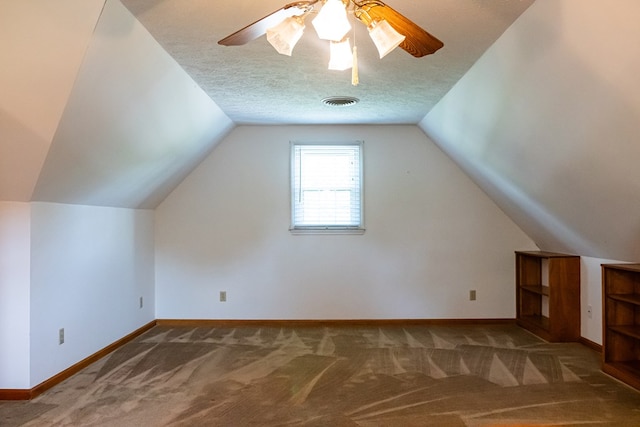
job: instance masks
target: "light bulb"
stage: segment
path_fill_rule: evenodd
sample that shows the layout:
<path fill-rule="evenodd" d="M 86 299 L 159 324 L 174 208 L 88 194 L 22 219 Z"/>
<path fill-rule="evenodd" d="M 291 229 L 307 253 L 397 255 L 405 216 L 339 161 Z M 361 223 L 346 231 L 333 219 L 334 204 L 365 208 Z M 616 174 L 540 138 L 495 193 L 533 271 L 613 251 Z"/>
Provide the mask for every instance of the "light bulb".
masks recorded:
<path fill-rule="evenodd" d="M 312 23 L 315 28 L 319 38 L 338 42 L 341 41 L 351 28 L 351 26 L 348 20 L 345 4 L 340 0 L 327 0 Z"/>
<path fill-rule="evenodd" d="M 405 37 L 399 33 L 385 20 L 373 21 L 369 26 L 369 34 L 377 48 L 381 59 L 393 50 L 405 40 Z"/>
<path fill-rule="evenodd" d="M 285 19 L 277 25 L 266 30 L 267 41 L 281 54 L 291 56 L 294 47 L 301 37 L 305 27 L 304 22 L 300 17 L 294 16 Z"/>
<path fill-rule="evenodd" d="M 330 59 L 328 69 L 331 70 L 344 70 L 352 67 L 353 63 L 353 58 L 349 40 L 348 38 L 339 42 L 330 41 Z"/>

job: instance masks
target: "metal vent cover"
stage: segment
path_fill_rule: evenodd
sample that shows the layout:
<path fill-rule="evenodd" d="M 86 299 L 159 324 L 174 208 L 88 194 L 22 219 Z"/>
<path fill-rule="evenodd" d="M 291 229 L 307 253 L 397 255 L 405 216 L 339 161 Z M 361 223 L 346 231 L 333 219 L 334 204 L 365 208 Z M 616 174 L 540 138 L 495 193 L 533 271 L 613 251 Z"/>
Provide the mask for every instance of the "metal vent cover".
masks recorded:
<path fill-rule="evenodd" d="M 334 96 L 330 97 L 322 98 L 322 103 L 328 106 L 333 107 L 345 107 L 354 105 L 358 103 L 359 99 L 354 97 L 342 96 Z"/>

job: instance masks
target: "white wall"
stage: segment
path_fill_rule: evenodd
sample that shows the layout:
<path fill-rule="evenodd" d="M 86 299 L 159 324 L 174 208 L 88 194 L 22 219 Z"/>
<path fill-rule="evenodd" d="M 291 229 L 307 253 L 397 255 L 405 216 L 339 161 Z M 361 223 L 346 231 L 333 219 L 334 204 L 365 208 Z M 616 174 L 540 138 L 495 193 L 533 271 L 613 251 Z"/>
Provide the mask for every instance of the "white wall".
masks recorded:
<path fill-rule="evenodd" d="M 30 267 L 30 207 L 29 203 L 9 202 L 0 202 L 0 389 L 20 389 L 29 388 L 29 330 Z"/>
<path fill-rule="evenodd" d="M 535 249 L 533 242 L 415 126 L 274 127 L 244 126 L 236 128 L 184 182 L 156 210 L 156 318 L 275 319 L 443 318 L 513 318 L 515 314 L 514 253 L 515 249 Z M 366 234 L 329 236 L 289 234 L 289 145 L 290 141 L 337 141 L 364 140 L 365 200 Z M 469 289 L 477 289 L 478 301 L 468 302 Z M 228 302 L 219 302 L 219 291 L 227 291 Z"/>
<path fill-rule="evenodd" d="M 154 264 L 153 245 L 154 211 L 43 203 L 33 203 L 31 211 L 31 388 L 36 385 L 119 339 L 154 319 Z M 65 344 L 58 345 L 58 330 L 65 328 Z M 142 295 L 145 307 L 139 309 L 139 299 Z"/>

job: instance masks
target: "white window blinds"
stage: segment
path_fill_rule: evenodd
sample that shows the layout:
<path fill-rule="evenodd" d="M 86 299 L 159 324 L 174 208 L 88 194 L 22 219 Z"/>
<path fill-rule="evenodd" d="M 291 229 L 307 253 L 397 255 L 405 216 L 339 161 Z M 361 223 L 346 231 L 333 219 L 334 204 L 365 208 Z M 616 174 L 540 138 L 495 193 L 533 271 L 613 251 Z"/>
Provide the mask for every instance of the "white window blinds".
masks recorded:
<path fill-rule="evenodd" d="M 292 186 L 292 230 L 335 230 L 362 229 L 362 142 L 357 143 L 328 145 L 292 143 Z"/>

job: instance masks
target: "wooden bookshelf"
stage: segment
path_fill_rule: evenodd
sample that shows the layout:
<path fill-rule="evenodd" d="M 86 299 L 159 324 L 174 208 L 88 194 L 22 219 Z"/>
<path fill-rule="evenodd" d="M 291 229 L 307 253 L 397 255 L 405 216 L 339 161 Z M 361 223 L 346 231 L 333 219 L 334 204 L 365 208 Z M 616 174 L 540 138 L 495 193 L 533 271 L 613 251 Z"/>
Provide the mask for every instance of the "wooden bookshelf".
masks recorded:
<path fill-rule="evenodd" d="M 516 251 L 516 320 L 518 325 L 529 330 L 544 339 L 551 342 L 579 341 L 580 336 L 580 256 L 540 251 Z"/>
<path fill-rule="evenodd" d="M 640 390 L 640 264 L 602 264 L 603 302 L 603 371 Z"/>

